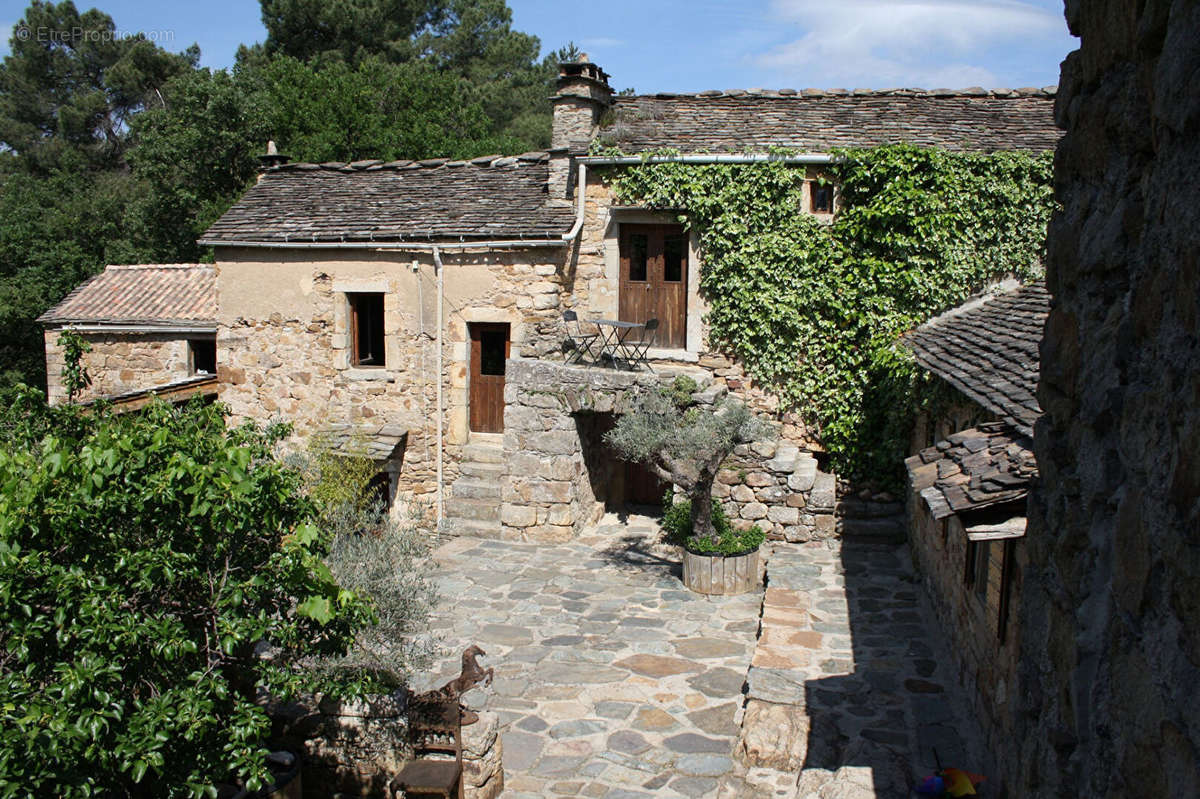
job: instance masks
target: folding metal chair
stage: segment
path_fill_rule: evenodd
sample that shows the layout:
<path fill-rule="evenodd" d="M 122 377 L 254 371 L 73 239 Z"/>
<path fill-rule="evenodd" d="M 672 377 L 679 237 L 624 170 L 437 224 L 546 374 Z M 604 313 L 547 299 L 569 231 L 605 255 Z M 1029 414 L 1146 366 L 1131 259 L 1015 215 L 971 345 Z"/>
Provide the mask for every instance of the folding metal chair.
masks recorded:
<path fill-rule="evenodd" d="M 589 360 L 594 360 L 591 353 L 592 344 L 600 336 L 599 332 L 591 333 L 584 333 L 580 325 L 577 314 L 574 310 L 565 310 L 562 314 L 566 336 L 563 345 L 568 354 L 566 364 L 581 363 L 585 354 Z"/>
<path fill-rule="evenodd" d="M 414 698 L 409 707 L 409 732 L 413 747 L 414 759 L 406 764 L 394 782 L 395 786 L 405 791 L 405 795 L 439 795 L 447 799 L 463 799 L 463 752 L 461 732 L 461 709 L 457 700 L 435 701 Z M 431 753 L 438 757 L 428 757 Z"/>
<path fill-rule="evenodd" d="M 643 328 L 643 336 L 639 341 L 623 342 L 623 346 L 627 359 L 632 366 L 639 364 L 644 365 L 650 372 L 654 371 L 646 357 L 649 349 L 654 345 L 660 321 L 656 318 L 648 319 Z"/>

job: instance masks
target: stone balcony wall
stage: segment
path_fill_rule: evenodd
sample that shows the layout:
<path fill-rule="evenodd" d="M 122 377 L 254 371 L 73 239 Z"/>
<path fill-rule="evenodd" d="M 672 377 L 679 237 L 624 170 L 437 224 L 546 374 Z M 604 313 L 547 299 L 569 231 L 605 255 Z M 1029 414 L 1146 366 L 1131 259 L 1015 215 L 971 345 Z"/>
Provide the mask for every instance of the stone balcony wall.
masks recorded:
<path fill-rule="evenodd" d="M 501 538 L 555 543 L 569 540 L 604 513 L 604 490 L 613 483 L 615 456 L 601 450 L 598 429 L 588 421 L 602 414 L 620 414 L 627 411 L 636 393 L 670 383 L 678 373 L 688 373 L 698 384 L 695 400 L 711 406 L 730 394 L 726 382 L 709 371 L 693 367 L 659 368 L 658 374 L 623 372 L 539 360 L 511 359 L 507 369 L 504 446 L 508 471 L 502 478 Z M 779 440 L 738 446 L 723 466 L 713 491 L 736 526 L 760 525 L 771 539 L 797 542 L 832 538 L 845 532 L 903 538 L 903 505 L 887 495 L 867 491 L 855 494 L 833 475 L 822 471 L 804 442 L 787 437 L 797 429 L 784 422 Z"/>

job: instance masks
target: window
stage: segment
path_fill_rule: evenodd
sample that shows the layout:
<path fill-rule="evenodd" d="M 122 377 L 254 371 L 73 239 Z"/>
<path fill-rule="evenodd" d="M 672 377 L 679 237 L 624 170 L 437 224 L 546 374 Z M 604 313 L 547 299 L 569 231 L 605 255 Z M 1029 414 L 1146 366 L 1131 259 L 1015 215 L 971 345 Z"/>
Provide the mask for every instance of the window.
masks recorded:
<path fill-rule="evenodd" d="M 815 181 L 810 181 L 809 185 L 810 191 L 810 209 L 812 213 L 832 213 L 833 209 L 833 188 L 832 184 Z"/>
<path fill-rule="evenodd" d="M 202 374 L 216 374 L 216 344 L 215 339 L 197 339 L 188 341 L 189 357 L 189 374 L 193 375 Z"/>
<path fill-rule="evenodd" d="M 680 283 L 686 270 L 687 256 L 687 248 L 684 234 L 664 235 L 664 282 Z"/>
<path fill-rule="evenodd" d="M 636 233 L 630 235 L 629 240 L 630 253 L 629 260 L 629 270 L 628 279 L 632 281 L 643 282 L 648 280 L 648 262 L 649 240 L 646 234 Z"/>
<path fill-rule="evenodd" d="M 351 366 L 360 367 L 382 367 L 386 365 L 384 345 L 384 293 L 348 293 L 350 325 Z"/>

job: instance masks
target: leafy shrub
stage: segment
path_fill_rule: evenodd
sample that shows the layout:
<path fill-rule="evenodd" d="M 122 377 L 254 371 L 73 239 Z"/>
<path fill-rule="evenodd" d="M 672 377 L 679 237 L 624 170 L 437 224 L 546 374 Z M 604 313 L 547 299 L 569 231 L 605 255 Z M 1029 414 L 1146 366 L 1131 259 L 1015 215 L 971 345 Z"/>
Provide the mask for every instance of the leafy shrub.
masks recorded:
<path fill-rule="evenodd" d="M 700 554 L 739 554 L 757 549 L 765 539 L 765 533 L 758 525 L 739 531 L 733 527 L 721 503 L 710 500 L 713 525 L 717 535 L 715 546 L 707 537 L 693 535 L 692 502 L 686 498 L 675 501 L 673 490 L 668 489 L 663 500 L 663 513 L 661 524 L 670 542 Z"/>
<path fill-rule="evenodd" d="M 304 452 L 289 458 L 303 476 L 307 494 L 317 506 L 317 522 L 331 541 L 326 561 L 337 583 L 372 602 L 377 624 L 357 630 L 353 646 L 345 655 L 314 660 L 313 668 L 336 673 L 342 678 L 398 686 L 416 670 L 430 665 L 434 651 L 427 625 L 438 596 L 428 575 L 433 571 L 430 555 L 435 537 L 430 520 L 418 517 L 394 520 L 370 490 L 370 483 L 379 470 L 378 464 L 364 454 L 338 454 L 325 437 L 313 436 Z M 366 444 L 351 439 L 348 449 L 352 453 L 366 453 Z"/>
<path fill-rule="evenodd" d="M 338 584 L 324 561 L 330 537 L 312 524 L 314 505 L 302 494 L 300 476 L 274 458 L 273 448 L 287 428 L 247 425 L 228 430 L 223 406 L 193 403 L 181 410 L 157 401 L 138 413 L 117 415 L 106 409 L 46 408 L 40 393 L 23 387 L 3 401 L 0 423 L 7 444 L 0 452 L 0 767 L 0 796 L 215 796 L 214 781 L 239 781 L 253 790 L 265 776 L 262 744 L 270 725 L 261 697 L 287 698 L 308 691 L 346 692 L 350 688 L 331 674 L 304 668 L 307 658 L 343 654 L 372 616 L 368 602 Z"/>

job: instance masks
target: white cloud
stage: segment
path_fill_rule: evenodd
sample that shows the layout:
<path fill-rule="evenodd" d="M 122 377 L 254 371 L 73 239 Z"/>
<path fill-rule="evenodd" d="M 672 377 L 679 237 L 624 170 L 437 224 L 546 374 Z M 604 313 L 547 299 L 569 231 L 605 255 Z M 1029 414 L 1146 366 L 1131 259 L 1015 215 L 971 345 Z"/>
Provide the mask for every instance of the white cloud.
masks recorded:
<path fill-rule="evenodd" d="M 805 85 L 830 85 L 823 82 L 836 78 L 860 86 L 913 86 L 958 88 L 969 85 L 996 85 L 996 76 L 982 64 L 982 51 L 1060 35 L 1066 26 L 1060 15 L 1022 0 L 842 0 L 832 3 L 809 0 L 772 0 L 771 7 L 776 20 L 799 27 L 803 35 L 756 57 L 758 64 Z"/>

